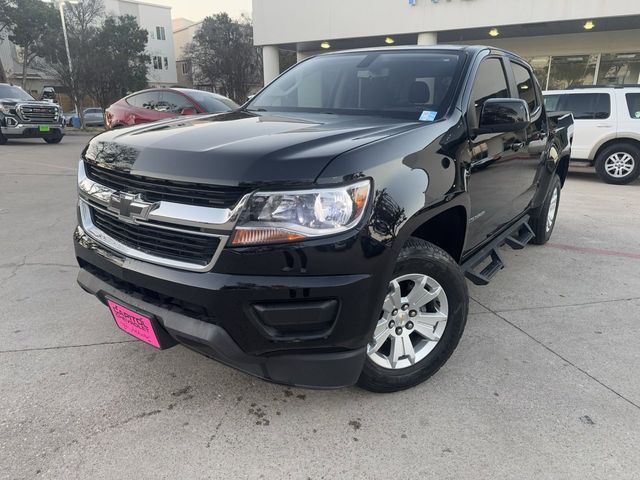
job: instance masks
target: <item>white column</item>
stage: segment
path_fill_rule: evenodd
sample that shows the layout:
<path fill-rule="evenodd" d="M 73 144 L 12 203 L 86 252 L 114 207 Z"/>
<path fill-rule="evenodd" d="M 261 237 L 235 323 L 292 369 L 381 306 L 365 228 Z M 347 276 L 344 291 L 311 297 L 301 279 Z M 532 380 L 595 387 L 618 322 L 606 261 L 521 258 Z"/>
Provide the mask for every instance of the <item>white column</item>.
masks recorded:
<path fill-rule="evenodd" d="M 417 45 L 422 45 L 426 46 L 433 45 L 437 45 L 437 33 L 435 32 L 424 32 L 418 34 L 418 38 Z"/>
<path fill-rule="evenodd" d="M 263 55 L 263 65 L 264 81 L 265 85 L 269 83 L 279 75 L 279 50 L 277 46 L 269 45 L 262 47 Z"/>

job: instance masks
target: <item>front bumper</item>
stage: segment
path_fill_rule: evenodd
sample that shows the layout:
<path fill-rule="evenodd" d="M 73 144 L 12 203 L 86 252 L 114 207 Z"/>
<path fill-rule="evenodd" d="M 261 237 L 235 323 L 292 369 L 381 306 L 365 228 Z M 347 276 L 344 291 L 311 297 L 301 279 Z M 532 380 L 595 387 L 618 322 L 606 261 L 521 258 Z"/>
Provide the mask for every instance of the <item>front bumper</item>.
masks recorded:
<path fill-rule="evenodd" d="M 39 124 L 27 124 L 19 123 L 14 125 L 0 126 L 0 130 L 3 135 L 9 138 L 14 137 L 43 138 L 56 137 L 64 134 L 64 126 L 61 124 L 42 124 L 44 125 L 48 125 L 50 130 L 47 132 L 41 132 L 39 129 Z"/>
<path fill-rule="evenodd" d="M 374 328 L 374 319 L 381 309 L 376 300 L 381 286 L 378 275 L 370 274 L 311 276 L 266 276 L 209 272 L 203 273 L 183 271 L 128 258 L 106 249 L 78 227 L 75 233 L 75 250 L 81 270 L 77 280 L 83 289 L 96 296 L 104 303 L 106 295 L 154 315 L 169 335 L 179 343 L 232 367 L 273 382 L 315 388 L 336 388 L 354 384 L 359 376 L 366 357 L 366 346 Z"/>

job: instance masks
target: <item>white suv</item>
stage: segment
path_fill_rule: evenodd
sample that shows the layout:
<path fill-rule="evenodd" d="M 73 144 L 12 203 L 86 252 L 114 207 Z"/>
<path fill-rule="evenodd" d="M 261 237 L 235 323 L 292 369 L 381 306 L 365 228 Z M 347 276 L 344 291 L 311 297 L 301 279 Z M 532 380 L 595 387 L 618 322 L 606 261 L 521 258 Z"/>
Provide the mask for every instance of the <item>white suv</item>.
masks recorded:
<path fill-rule="evenodd" d="M 583 87 L 566 90 L 557 90 L 544 92 L 546 110 L 553 112 L 568 111 L 573 114 L 575 122 L 574 140 L 572 146 L 572 162 L 594 165 L 598 174 L 605 182 L 615 184 L 627 184 L 640 176 L 640 86 L 636 87 Z"/>

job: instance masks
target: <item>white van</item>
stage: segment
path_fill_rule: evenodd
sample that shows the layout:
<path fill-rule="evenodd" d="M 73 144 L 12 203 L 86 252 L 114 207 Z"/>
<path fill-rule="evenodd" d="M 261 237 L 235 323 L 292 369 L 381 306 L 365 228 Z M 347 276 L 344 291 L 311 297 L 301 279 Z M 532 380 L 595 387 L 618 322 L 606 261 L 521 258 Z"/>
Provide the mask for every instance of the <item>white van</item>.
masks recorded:
<path fill-rule="evenodd" d="M 573 114 L 575 122 L 574 140 L 572 147 L 572 162 L 595 166 L 597 173 L 605 182 L 615 184 L 627 184 L 640 176 L 640 85 L 620 87 L 581 87 L 568 90 L 557 90 L 544 92 L 545 106 L 549 112 L 569 111 Z"/>

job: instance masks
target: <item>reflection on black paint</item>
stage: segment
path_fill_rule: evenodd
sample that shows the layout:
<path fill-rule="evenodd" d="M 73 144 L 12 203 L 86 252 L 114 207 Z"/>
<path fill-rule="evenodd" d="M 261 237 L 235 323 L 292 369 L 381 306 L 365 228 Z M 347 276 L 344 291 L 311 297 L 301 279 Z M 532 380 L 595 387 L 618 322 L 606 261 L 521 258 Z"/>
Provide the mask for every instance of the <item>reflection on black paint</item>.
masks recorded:
<path fill-rule="evenodd" d="M 385 240 L 394 240 L 398 227 L 407 220 L 404 209 L 387 193 L 386 189 L 376 191 L 373 203 L 373 212 L 372 219 L 370 223 L 370 229 L 379 237 Z"/>
<path fill-rule="evenodd" d="M 84 158 L 92 163 L 101 164 L 115 170 L 127 172 L 131 170 L 138 156 L 139 152 L 136 148 L 129 146 L 112 142 L 95 141 L 94 139 L 88 146 L 84 153 Z"/>

